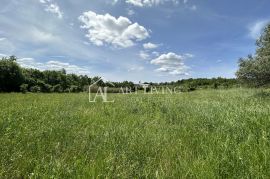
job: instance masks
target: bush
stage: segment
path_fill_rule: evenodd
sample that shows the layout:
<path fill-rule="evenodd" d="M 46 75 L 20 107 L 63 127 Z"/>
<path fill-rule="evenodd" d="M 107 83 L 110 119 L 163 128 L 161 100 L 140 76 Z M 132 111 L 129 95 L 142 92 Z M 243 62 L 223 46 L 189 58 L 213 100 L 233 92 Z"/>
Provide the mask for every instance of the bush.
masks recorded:
<path fill-rule="evenodd" d="M 71 92 L 69 88 L 68 88 L 64 90 L 64 93 L 70 93 Z"/>
<path fill-rule="evenodd" d="M 48 84 L 45 84 L 43 88 L 43 92 L 47 92 L 48 93 L 52 92 L 52 86 Z"/>
<path fill-rule="evenodd" d="M 107 88 L 107 93 L 122 93 L 123 92 L 121 88 L 120 88 L 111 87 Z M 123 89 L 125 93 L 125 89 L 123 87 Z M 104 89 L 103 88 L 103 90 L 104 90 Z"/>
<path fill-rule="evenodd" d="M 60 93 L 63 92 L 63 89 L 60 84 L 58 84 L 54 86 L 53 85 L 52 92 Z"/>
<path fill-rule="evenodd" d="M 189 87 L 188 90 L 190 92 L 195 91 L 197 89 L 194 87 Z"/>
<path fill-rule="evenodd" d="M 213 86 L 214 89 L 218 89 L 219 85 L 218 83 L 214 83 Z"/>
<path fill-rule="evenodd" d="M 32 86 L 30 89 L 31 92 L 36 93 L 41 92 L 41 88 L 38 86 Z"/>
<path fill-rule="evenodd" d="M 23 94 L 24 93 L 28 92 L 28 84 L 23 84 L 21 85 L 20 86 L 20 90 Z"/>
<path fill-rule="evenodd" d="M 48 93 L 52 91 L 52 86 L 48 84 L 47 85 L 44 81 L 38 80 L 37 84 L 38 84 L 39 87 L 40 85 L 41 91 L 42 92 Z"/>
<path fill-rule="evenodd" d="M 145 90 L 146 94 L 147 93 L 151 92 L 151 88 L 149 87 L 148 86 Z"/>
<path fill-rule="evenodd" d="M 78 86 L 72 85 L 69 89 L 69 91 L 73 93 L 78 92 L 80 91 Z"/>

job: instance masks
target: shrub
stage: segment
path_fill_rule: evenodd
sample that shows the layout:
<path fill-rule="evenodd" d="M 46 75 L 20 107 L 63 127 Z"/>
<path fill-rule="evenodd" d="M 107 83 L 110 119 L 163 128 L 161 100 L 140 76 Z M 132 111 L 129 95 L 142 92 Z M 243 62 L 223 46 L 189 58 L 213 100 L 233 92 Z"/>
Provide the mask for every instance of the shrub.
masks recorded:
<path fill-rule="evenodd" d="M 218 83 L 214 83 L 213 86 L 214 89 L 218 89 L 219 85 Z"/>
<path fill-rule="evenodd" d="M 38 80 L 37 84 L 38 84 L 39 87 L 40 85 L 41 91 L 42 92 L 48 93 L 52 91 L 52 86 L 48 84 L 47 85 L 44 81 Z"/>
<path fill-rule="evenodd" d="M 41 88 L 38 86 L 32 86 L 30 89 L 31 92 L 36 93 L 41 92 Z"/>
<path fill-rule="evenodd" d="M 189 87 L 188 90 L 189 92 L 194 91 L 197 89 L 194 87 Z"/>
<path fill-rule="evenodd" d="M 149 93 L 151 90 L 150 86 L 149 88 L 148 86 L 145 90 L 146 93 Z"/>
<path fill-rule="evenodd" d="M 69 91 L 75 93 L 75 92 L 79 92 L 80 91 L 78 86 L 72 85 L 69 89 Z"/>
<path fill-rule="evenodd" d="M 43 92 L 47 92 L 48 93 L 52 92 L 52 86 L 48 84 L 45 84 L 43 88 Z"/>
<path fill-rule="evenodd" d="M 70 93 L 71 92 L 69 88 L 66 88 L 64 91 L 64 93 Z"/>
<path fill-rule="evenodd" d="M 28 92 L 28 84 L 23 84 L 21 85 L 20 86 L 20 90 L 23 94 L 24 93 Z"/>
<path fill-rule="evenodd" d="M 52 92 L 60 93 L 63 92 L 63 89 L 60 84 L 58 84 L 54 86 L 53 85 Z"/>

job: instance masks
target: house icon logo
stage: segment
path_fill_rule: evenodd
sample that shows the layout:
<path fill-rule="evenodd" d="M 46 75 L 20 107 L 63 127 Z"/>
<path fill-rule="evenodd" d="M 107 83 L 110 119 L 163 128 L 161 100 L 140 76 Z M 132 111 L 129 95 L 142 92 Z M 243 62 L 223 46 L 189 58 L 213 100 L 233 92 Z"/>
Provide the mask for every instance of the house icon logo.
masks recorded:
<path fill-rule="evenodd" d="M 97 85 L 101 82 L 105 81 L 104 78 L 100 77 L 100 78 L 93 82 L 89 87 L 89 102 L 92 103 L 96 103 L 99 98 L 102 99 L 102 102 L 107 103 L 114 103 L 114 100 L 109 100 L 108 97 L 108 88 L 110 87 L 106 86 L 103 86 L 103 87 L 99 85 Z M 116 86 L 113 83 L 109 82 L 106 83 L 113 87 Z"/>

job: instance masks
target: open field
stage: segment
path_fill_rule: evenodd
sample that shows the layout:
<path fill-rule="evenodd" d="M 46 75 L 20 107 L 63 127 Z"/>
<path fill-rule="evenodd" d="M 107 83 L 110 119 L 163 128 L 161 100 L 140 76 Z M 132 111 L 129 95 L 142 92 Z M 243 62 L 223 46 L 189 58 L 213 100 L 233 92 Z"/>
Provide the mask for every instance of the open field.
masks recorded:
<path fill-rule="evenodd" d="M 206 90 L 174 95 L 112 95 L 116 103 L 88 103 L 88 94 L 0 94 L 0 178 L 33 177 L 70 178 L 89 178 L 93 177 L 110 178 L 160 178 L 169 177 L 202 178 L 270 178 L 270 96 L 257 90 L 239 89 L 231 90 Z"/>

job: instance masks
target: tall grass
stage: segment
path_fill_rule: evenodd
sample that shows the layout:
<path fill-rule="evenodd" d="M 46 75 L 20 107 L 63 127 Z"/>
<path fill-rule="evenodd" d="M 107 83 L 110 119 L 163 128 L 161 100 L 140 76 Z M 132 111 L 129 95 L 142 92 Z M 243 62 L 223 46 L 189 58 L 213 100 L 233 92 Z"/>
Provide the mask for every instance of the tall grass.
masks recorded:
<path fill-rule="evenodd" d="M 238 89 L 236 90 L 207 90 L 171 95 L 122 95 L 112 94 L 110 97 L 115 99 L 115 103 L 89 103 L 87 94 L 0 94 L 0 178 L 97 178 L 233 178 L 270 178 L 270 98 L 266 95 L 259 95 L 257 90 Z"/>

